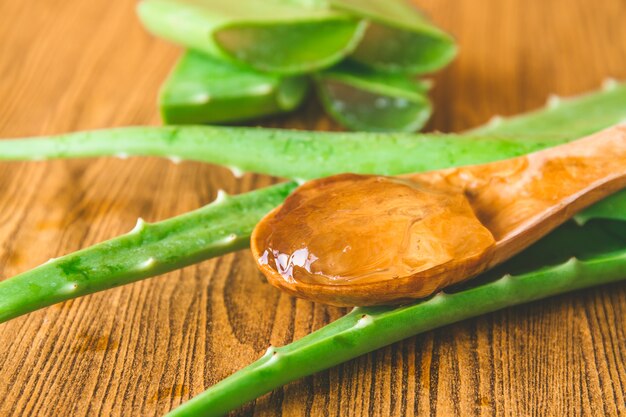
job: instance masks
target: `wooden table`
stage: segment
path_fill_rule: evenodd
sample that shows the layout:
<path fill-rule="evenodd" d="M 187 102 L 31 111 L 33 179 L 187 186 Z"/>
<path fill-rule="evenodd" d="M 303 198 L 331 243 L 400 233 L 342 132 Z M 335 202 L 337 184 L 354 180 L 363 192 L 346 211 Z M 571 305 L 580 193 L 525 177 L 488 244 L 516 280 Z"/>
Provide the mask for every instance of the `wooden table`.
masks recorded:
<path fill-rule="evenodd" d="M 0 325 L 0 416 L 151 416 L 163 413 L 260 356 L 268 344 L 283 345 L 341 316 L 344 311 L 290 298 L 264 283 L 246 250 L 149 280 L 58 305 Z M 523 415 L 626 415 L 626 285 L 620 284 L 571 294 L 507 310 L 414 337 L 273 392 L 241 410 L 237 415 L 284 416 Z M 157 90 L 180 50 L 143 32 L 134 14 L 134 1 L 78 0 L 1 0 L 0 5 L 0 137 L 11 137 L 134 124 L 159 124 L 155 101 Z M 422 0 L 417 2 L 459 39 L 461 53 L 455 64 L 437 77 L 434 95 L 437 112 L 430 127 L 446 131 L 461 130 L 485 121 L 495 114 L 511 114 L 541 106 L 550 93 L 570 95 L 599 87 L 605 76 L 626 79 L 626 3 L 622 0 Z M 236 194 L 273 182 L 267 177 L 248 175 L 237 181 L 224 169 L 193 163 L 174 165 L 164 160 L 134 158 L 0 164 L 0 272 L 6 278 L 55 257 L 131 230 L 138 216 L 154 222 L 211 202 L 219 187 Z M 266 121 L 268 125 L 315 129 L 335 129 L 312 101 L 297 115 Z"/>

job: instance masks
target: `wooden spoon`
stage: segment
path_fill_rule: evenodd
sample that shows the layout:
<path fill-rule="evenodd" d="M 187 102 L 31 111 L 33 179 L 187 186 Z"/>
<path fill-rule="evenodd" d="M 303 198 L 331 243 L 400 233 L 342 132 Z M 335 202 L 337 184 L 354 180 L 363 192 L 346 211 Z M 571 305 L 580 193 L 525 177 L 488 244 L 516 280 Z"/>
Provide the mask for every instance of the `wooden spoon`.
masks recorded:
<path fill-rule="evenodd" d="M 486 164 L 394 177 L 343 174 L 305 183 L 259 223 L 252 234 L 251 248 L 259 267 L 270 283 L 294 295 L 323 303 L 341 306 L 395 304 L 427 296 L 444 287 L 471 278 L 519 253 L 584 208 L 626 186 L 626 126 L 621 125 L 570 143 L 512 159 Z"/>

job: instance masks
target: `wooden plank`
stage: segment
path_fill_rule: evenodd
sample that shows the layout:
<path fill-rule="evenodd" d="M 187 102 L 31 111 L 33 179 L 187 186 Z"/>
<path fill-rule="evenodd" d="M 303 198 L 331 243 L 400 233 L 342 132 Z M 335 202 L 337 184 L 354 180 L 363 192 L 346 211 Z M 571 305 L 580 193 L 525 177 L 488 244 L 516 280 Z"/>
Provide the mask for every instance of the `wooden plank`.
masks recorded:
<path fill-rule="evenodd" d="M 154 279 L 67 302 L 0 325 L 0 416 L 83 416 L 160 415 L 260 356 L 268 344 L 285 344 L 341 316 L 344 311 L 289 298 L 267 285 L 256 271 L 248 253 L 243 251 Z M 514 308 L 418 336 L 280 389 L 243 408 L 236 415 L 276 416 L 533 415 L 626 415 L 626 285 L 612 285 Z M 0 138 L 134 124 L 158 124 L 155 95 L 178 53 L 178 49 L 146 34 L 135 19 L 133 1 L 1 1 L 0 10 Z M 446 131 L 461 130 L 487 120 L 496 113 L 510 114 L 540 106 L 549 93 L 574 94 L 598 87 L 606 76 L 626 79 L 626 3 L 618 0 L 570 0 L 523 1 L 519 0 L 418 0 L 419 4 L 458 38 L 462 52 L 453 66 L 436 76 L 434 95 L 437 111 L 430 128 Z M 221 187 L 234 194 L 271 183 L 272 179 L 250 175 L 236 181 L 227 170 L 194 163 L 176 164 L 149 158 L 120 161 L 112 159 L 0 164 L 0 276 L 9 277 L 55 257 L 131 230 L 138 215 L 153 222 L 209 203 Z M 265 121 L 266 125 L 316 129 L 336 129 L 312 100 L 296 115 Z"/>

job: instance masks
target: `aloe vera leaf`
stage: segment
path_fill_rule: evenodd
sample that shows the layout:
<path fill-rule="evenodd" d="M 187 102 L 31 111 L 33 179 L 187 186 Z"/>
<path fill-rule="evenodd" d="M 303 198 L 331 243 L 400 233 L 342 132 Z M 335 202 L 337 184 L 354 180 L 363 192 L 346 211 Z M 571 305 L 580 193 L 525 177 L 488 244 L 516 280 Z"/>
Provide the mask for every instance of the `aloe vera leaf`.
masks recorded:
<path fill-rule="evenodd" d="M 498 278 L 485 281 L 480 277 L 461 287 L 403 307 L 387 307 L 357 308 L 347 315 L 315 332 L 283 347 L 270 347 L 259 360 L 228 377 L 169 413 L 167 417 L 205 417 L 220 416 L 268 392 L 289 382 L 331 367 L 400 340 L 426 331 L 504 308 L 567 292 L 626 279 L 626 250 L 624 245 L 625 233 L 618 240 L 603 231 L 601 226 L 589 224 L 583 227 L 574 226 L 570 223 L 552 233 L 542 248 L 528 249 L 540 254 L 547 248 L 566 246 L 559 255 L 566 255 L 566 260 L 556 264 L 542 264 L 526 251 L 512 260 L 517 263 L 516 274 L 502 273 Z M 574 242 L 568 240 L 573 231 L 574 236 L 585 237 Z M 505 263 L 498 270 L 506 272 L 509 265 Z M 623 222 L 610 222 L 604 226 L 611 228 L 613 223 Z M 585 256 L 591 250 L 594 256 Z M 580 259 L 571 256 L 579 253 Z"/>
<path fill-rule="evenodd" d="M 227 61 L 194 51 L 186 51 L 181 57 L 162 87 L 159 96 L 159 105 L 163 121 L 169 124 L 191 124 L 237 122 L 290 111 L 296 108 L 305 97 L 309 81 L 304 77 L 288 77 L 256 71 Z"/>
<path fill-rule="evenodd" d="M 489 134 L 509 136 L 542 134 L 547 136 L 569 134 L 580 137 L 588 135 L 610 125 L 626 122 L 624 111 L 626 100 L 626 83 L 620 83 L 611 79 L 606 79 L 601 91 L 577 97 L 563 98 L 553 95 L 548 98 L 545 108 L 511 117 L 494 116 L 489 123 L 471 130 L 467 133 L 480 134 Z"/>
<path fill-rule="evenodd" d="M 203 138 L 209 131 L 216 132 L 216 137 L 224 136 L 229 132 L 236 136 L 254 133 L 255 129 L 196 127 L 184 128 L 186 138 L 192 138 L 191 134 L 198 128 L 202 133 L 196 146 L 191 140 L 178 150 L 186 149 L 187 154 L 175 155 L 167 144 L 177 143 L 182 128 L 173 127 L 161 128 L 145 128 L 141 127 L 69 134 L 59 140 L 41 139 L 0 141 L 0 156 L 4 159 L 26 160 L 44 157 L 70 157 L 118 154 L 122 152 L 137 154 L 164 155 L 190 158 L 202 152 L 206 144 Z M 0 298 L 6 307 L 1 307 L 0 317 L 7 319 L 62 300 L 73 298 L 86 293 L 81 289 L 59 299 L 58 289 L 45 285 L 47 281 L 67 282 L 62 269 L 54 269 L 56 264 L 65 258 L 60 258 L 42 267 L 21 274 L 0 283 Z M 563 122 L 563 135 L 572 139 L 585 133 L 612 125 L 614 119 L 624 117 L 626 109 L 615 96 L 626 94 L 622 85 L 620 89 L 596 93 L 571 101 L 567 105 L 557 109 L 546 110 L 546 117 L 558 119 Z M 94 270 L 102 271 L 97 280 L 91 279 L 93 291 L 121 285 L 118 276 L 133 276 L 127 282 L 156 275 L 166 270 L 174 269 L 185 263 L 173 258 L 169 267 L 161 258 L 159 269 L 146 270 L 141 276 L 133 275 L 134 267 L 148 258 L 147 254 L 141 252 L 141 241 L 134 251 L 117 241 L 127 242 L 127 236 L 108 241 L 109 246 L 120 245 L 127 257 L 130 266 L 127 271 L 114 267 L 107 267 L 115 257 L 109 256 L 105 257 L 102 251 L 105 247 L 97 245 L 69 256 L 83 263 L 85 271 Z M 210 224 L 202 215 L 204 208 L 185 215 L 186 224 L 198 233 L 201 239 L 207 233 L 205 250 L 198 248 L 203 257 L 193 258 L 197 261 L 240 248 L 238 239 L 230 246 L 225 242 L 221 243 L 220 252 L 212 252 L 215 243 L 211 240 L 211 230 L 219 230 L 224 233 L 220 236 L 235 234 L 246 241 L 254 225 L 242 218 L 239 211 L 218 210 L 220 214 L 210 218 L 215 222 Z M 252 213 L 260 207 L 259 215 L 280 204 L 294 184 L 286 184 L 278 196 L 272 187 L 235 197 L 244 213 Z M 423 147 L 430 143 L 444 146 L 439 157 L 445 158 L 446 163 L 454 164 L 455 158 L 471 164 L 471 159 L 464 154 L 470 148 L 463 145 L 462 139 L 443 142 L 445 136 L 422 141 Z M 364 134 L 363 137 L 375 137 L 387 140 L 386 145 L 393 147 L 397 137 L 416 138 L 428 138 L 428 135 L 386 135 Z M 501 144 L 496 140 L 490 140 L 473 156 L 479 158 L 491 152 L 497 152 Z M 336 154 L 330 142 L 327 148 L 318 154 L 317 163 Z M 152 242 L 153 250 L 169 251 L 166 243 Z M 586 113 L 590 114 L 585 123 L 567 123 L 577 120 Z M 356 152 L 352 158 L 335 160 L 338 163 L 347 163 L 360 155 Z M 167 230 L 168 220 L 157 224 L 160 230 Z M 182 259 L 188 259 L 184 245 L 178 256 Z M 428 163 L 438 166 L 433 154 L 429 154 Z M 293 155 L 306 154 L 306 148 L 294 150 Z M 589 106 L 597 109 L 604 106 L 604 111 L 586 112 Z M 327 134 L 312 134 L 316 142 Z M 423 153 L 406 159 L 415 160 L 425 157 Z M 565 111 L 564 117 L 555 117 L 552 113 Z M 518 146 L 528 146 L 528 141 L 517 141 Z M 506 149 L 514 150 L 514 143 L 506 143 Z M 34 292 L 29 292 L 26 283 L 33 284 Z M 266 147 L 267 143 L 259 143 L 258 151 Z M 553 127 L 545 123 L 545 130 L 552 131 Z M 288 157 L 282 161 L 287 164 L 293 163 Z M 174 230 L 170 238 L 175 239 L 178 232 Z M 382 167 L 371 165 L 371 172 Z M 535 126 L 534 133 L 541 133 L 541 129 Z M 285 153 L 285 149 L 274 149 L 278 153 Z M 124 142 L 129 146 L 119 150 Z M 248 143 L 246 153 L 252 153 Z M 13 311 L 15 305 L 24 307 Z M 341 134 L 356 137 L 360 134 Z M 263 136 L 256 135 L 256 140 L 261 140 Z M 54 270 L 59 275 L 55 279 Z M 516 119 L 518 124 L 522 116 Z M 133 143 L 137 148 L 129 147 Z M 208 211 L 214 213 L 214 207 Z"/>
<path fill-rule="evenodd" d="M 284 0 L 240 0 L 234 1 L 212 0 L 142 0 L 138 5 L 138 15 L 145 27 L 154 34 L 177 44 L 215 56 L 224 57 L 244 63 L 258 70 L 283 74 L 304 73 L 329 66 L 339 61 L 355 48 L 365 29 L 365 22 L 344 13 L 331 10 L 323 5 L 308 4 L 304 1 Z"/>
<path fill-rule="evenodd" d="M 391 174 L 409 173 L 507 158 L 565 142 L 565 138 L 521 138 L 511 139 L 468 135 L 418 134 L 390 134 L 294 131 L 278 129 L 200 126 L 167 126 L 163 127 L 130 127 L 72 133 L 28 139 L 8 139 L 0 141 L 0 160 L 34 160 L 104 156 L 156 156 L 179 160 L 192 160 L 232 167 L 237 171 L 250 171 L 288 178 L 311 179 L 343 172 Z"/>
<path fill-rule="evenodd" d="M 428 89 L 427 83 L 402 74 L 390 74 L 377 72 L 353 63 L 347 62 L 319 73 L 314 77 L 320 99 L 327 113 L 343 126 L 356 131 L 385 132 L 413 132 L 422 128 L 428 120 L 432 112 L 432 107 L 426 93 Z"/>
<path fill-rule="evenodd" d="M 442 68 L 452 61 L 456 55 L 457 49 L 454 39 L 449 35 L 428 21 L 415 7 L 405 0 L 396 1 L 382 0 L 329 0 L 333 8 L 370 20 L 363 38 L 351 56 L 351 58 L 380 71 L 410 73 L 414 74 L 431 72 Z"/>
<path fill-rule="evenodd" d="M 213 257 L 237 250 L 248 246 L 250 233 L 261 218 L 284 199 L 295 187 L 296 183 L 284 183 L 236 196 L 219 195 L 216 201 L 200 209 L 163 221 L 150 224 L 139 220 L 135 228 L 127 234 L 74 253 L 52 260 L 34 269 L 7 280 L 0 281 L 0 322 L 62 301 L 122 285 L 177 269 Z"/>
<path fill-rule="evenodd" d="M 273 129 L 215 127 L 206 126 L 164 127 L 133 127 L 74 133 L 31 139 L 0 140 L 0 160 L 32 160 L 76 157 L 146 155 L 186 159 L 219 164 L 235 168 L 239 171 L 250 171 L 288 178 L 311 179 L 343 172 L 370 173 L 389 175 L 417 172 L 454 166 L 488 162 L 530 152 L 588 135 L 626 119 L 626 83 L 613 88 L 565 100 L 558 107 L 548 108 L 508 119 L 459 135 L 389 133 L 385 134 L 369 133 L 314 132 Z M 529 133 L 524 135 L 523 126 L 526 119 Z"/>

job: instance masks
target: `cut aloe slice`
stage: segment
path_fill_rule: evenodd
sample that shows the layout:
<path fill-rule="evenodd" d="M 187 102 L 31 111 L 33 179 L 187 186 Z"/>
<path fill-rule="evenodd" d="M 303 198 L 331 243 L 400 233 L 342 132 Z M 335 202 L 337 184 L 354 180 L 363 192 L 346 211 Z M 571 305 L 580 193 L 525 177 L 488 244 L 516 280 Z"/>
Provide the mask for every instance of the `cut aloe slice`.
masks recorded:
<path fill-rule="evenodd" d="M 322 3 L 299 0 L 238 0 L 234 1 L 214 0 L 142 0 L 138 6 L 139 17 L 147 29 L 156 35 L 189 48 L 198 50 L 219 57 L 225 57 L 245 63 L 258 70 L 286 74 L 303 73 L 327 67 L 339 61 L 354 49 L 362 36 L 366 25 L 365 21 L 354 18 L 349 14 L 329 9 Z"/>
<path fill-rule="evenodd" d="M 307 92 L 308 80 L 303 77 L 289 77 L 263 73 L 193 51 L 187 51 L 183 55 L 162 87 L 159 98 L 159 105 L 164 123 L 172 124 L 222 123 L 247 120 L 293 110 L 301 103 Z"/>
<path fill-rule="evenodd" d="M 354 130 L 378 132 L 411 132 L 422 128 L 431 115 L 432 109 L 426 93 L 429 84 L 401 74 L 393 74 L 376 72 L 354 63 L 344 63 L 337 67 L 318 73 L 315 78 L 318 92 L 321 101 L 326 110 L 334 119 L 347 128 Z"/>
<path fill-rule="evenodd" d="M 353 15 L 371 20 L 367 28 L 365 35 L 352 55 L 353 59 L 380 71 L 413 73 L 414 74 L 431 72 L 440 69 L 452 61 L 456 54 L 457 48 L 452 37 L 429 22 L 415 7 L 403 0 L 396 1 L 386 0 L 330 0 L 331 5 L 337 10 L 345 11 Z"/>

